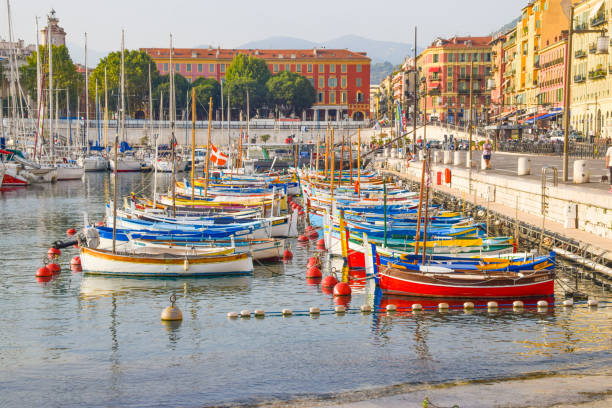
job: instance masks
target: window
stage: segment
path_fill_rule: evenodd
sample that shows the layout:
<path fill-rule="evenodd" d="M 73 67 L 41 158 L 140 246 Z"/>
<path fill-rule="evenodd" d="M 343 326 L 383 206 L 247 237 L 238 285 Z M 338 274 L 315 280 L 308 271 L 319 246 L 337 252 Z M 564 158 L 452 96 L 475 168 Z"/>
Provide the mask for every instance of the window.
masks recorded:
<path fill-rule="evenodd" d="M 362 66 L 361 64 L 357 64 L 356 67 L 356 72 L 362 72 Z"/>
<path fill-rule="evenodd" d="M 485 56 L 485 62 L 491 62 L 491 53 L 486 53 Z"/>
<path fill-rule="evenodd" d="M 466 55 L 465 53 L 462 53 L 458 54 L 459 58 L 459 62 L 465 62 L 466 60 Z"/>
<path fill-rule="evenodd" d="M 479 55 L 481 55 L 477 53 L 473 53 L 472 56 L 472 61 L 476 61 L 475 62 L 479 61 Z"/>
<path fill-rule="evenodd" d="M 311 84 L 314 89 L 315 85 L 314 78 L 310 77 L 309 76 L 308 80 Z"/>
<path fill-rule="evenodd" d="M 333 88 L 337 87 L 337 79 L 335 77 L 331 77 L 329 78 L 328 79 L 328 87 Z"/>
<path fill-rule="evenodd" d="M 290 68 L 290 64 L 285 64 L 285 71 L 291 71 Z"/>
<path fill-rule="evenodd" d="M 191 68 L 192 68 L 191 64 L 187 64 L 186 66 L 186 70 L 187 72 L 191 72 Z"/>
<path fill-rule="evenodd" d="M 356 85 L 357 87 L 361 87 L 362 85 L 362 83 L 361 78 L 357 78 L 356 81 Z"/>
<path fill-rule="evenodd" d="M 317 86 L 321 89 L 324 88 L 324 79 L 323 77 L 319 77 L 319 86 Z"/>
<path fill-rule="evenodd" d="M 363 94 L 361 92 L 357 92 L 357 102 L 363 102 Z"/>
<path fill-rule="evenodd" d="M 317 101 L 320 103 L 324 103 L 324 94 L 323 92 L 319 92 L 317 96 Z"/>
<path fill-rule="evenodd" d="M 341 71 L 342 73 L 346 73 L 347 71 L 347 66 L 346 64 L 342 64 L 341 67 Z"/>
<path fill-rule="evenodd" d="M 275 73 L 279 71 L 279 67 L 278 64 L 274 64 L 273 69 L 273 70 Z"/>
<path fill-rule="evenodd" d="M 324 66 L 323 64 L 319 64 L 318 69 L 319 73 L 324 73 Z"/>
<path fill-rule="evenodd" d="M 202 73 L 200 72 L 202 72 L 203 66 L 202 64 L 198 64 L 198 72 Z"/>
<path fill-rule="evenodd" d="M 341 80 L 341 86 L 342 88 L 346 88 L 347 86 L 347 77 L 342 77 Z"/>
<path fill-rule="evenodd" d="M 447 83 L 447 92 L 452 92 L 453 90 L 453 81 L 451 80 L 450 79 Z"/>
<path fill-rule="evenodd" d="M 215 65 L 213 64 L 209 64 L 209 72 L 214 73 L 215 71 Z"/>
<path fill-rule="evenodd" d="M 336 72 L 336 64 L 329 64 L 329 72 L 334 73 Z"/>
<path fill-rule="evenodd" d="M 312 64 L 308 64 L 307 67 L 307 71 L 308 73 L 312 73 Z"/>
<path fill-rule="evenodd" d="M 180 64 L 175 64 L 175 72 L 180 72 Z"/>
<path fill-rule="evenodd" d="M 341 103 L 346 103 L 347 101 L 347 94 L 346 92 L 342 92 L 341 95 Z"/>
<path fill-rule="evenodd" d="M 301 71 L 302 73 L 302 66 L 301 64 L 297 64 L 296 67 L 296 72 L 300 73 Z"/>
<path fill-rule="evenodd" d="M 448 77 L 452 77 L 453 75 L 453 71 L 455 70 L 451 67 L 449 67 L 447 71 L 447 75 Z"/>
<path fill-rule="evenodd" d="M 330 103 L 335 103 L 336 101 L 336 97 L 335 99 L 336 94 L 335 92 L 331 92 L 329 96 L 330 96 Z"/>
<path fill-rule="evenodd" d="M 168 70 L 168 63 L 164 63 L 164 67 L 163 70 L 167 72 Z"/>
<path fill-rule="evenodd" d="M 439 58 L 438 54 L 434 54 L 433 57 L 433 63 L 438 63 L 439 59 Z"/>
<path fill-rule="evenodd" d="M 221 73 L 225 73 L 226 64 L 225 66 L 225 64 L 221 64 L 220 67 L 220 69 Z"/>
<path fill-rule="evenodd" d="M 448 55 L 448 62 L 454 62 L 454 61 L 455 57 L 454 59 L 455 54 L 451 53 L 449 54 Z"/>

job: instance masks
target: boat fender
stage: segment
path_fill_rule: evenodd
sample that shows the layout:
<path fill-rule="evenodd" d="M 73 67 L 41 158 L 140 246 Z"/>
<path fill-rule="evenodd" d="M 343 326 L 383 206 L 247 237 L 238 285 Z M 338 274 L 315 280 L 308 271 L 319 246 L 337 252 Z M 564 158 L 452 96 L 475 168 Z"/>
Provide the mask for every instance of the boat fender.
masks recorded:
<path fill-rule="evenodd" d="M 189 269 L 189 262 L 187 258 L 185 258 L 184 263 L 184 271 L 188 271 Z"/>

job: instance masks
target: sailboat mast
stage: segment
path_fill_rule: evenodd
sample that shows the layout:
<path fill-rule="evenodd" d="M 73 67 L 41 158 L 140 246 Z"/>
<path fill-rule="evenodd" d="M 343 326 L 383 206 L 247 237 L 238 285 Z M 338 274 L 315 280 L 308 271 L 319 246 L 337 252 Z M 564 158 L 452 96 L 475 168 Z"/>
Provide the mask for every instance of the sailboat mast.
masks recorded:
<path fill-rule="evenodd" d="M 149 63 L 148 70 L 148 81 L 149 103 L 149 124 L 150 128 L 151 136 L 153 136 L 153 108 L 152 93 L 151 72 L 151 66 Z"/>
<path fill-rule="evenodd" d="M 72 148 L 71 129 L 70 115 L 69 94 L 69 90 L 70 89 L 66 88 L 66 117 L 67 127 L 66 136 L 67 144 L 68 142 Z"/>
<path fill-rule="evenodd" d="M 161 136 L 161 123 L 163 119 L 163 92 L 160 92 L 159 118 L 159 126 L 158 128 L 159 134 L 154 136 L 155 142 L 154 170 L 153 191 L 153 208 L 156 208 L 157 181 L 158 161 L 158 141 Z"/>
<path fill-rule="evenodd" d="M 89 140 L 88 136 L 89 122 L 89 104 L 88 81 L 88 77 L 87 54 L 87 32 L 85 32 L 85 53 L 84 62 L 85 74 L 84 72 L 85 78 L 85 110 L 86 108 L 85 117 L 85 125 L 84 144 L 86 147 L 88 153 L 89 151 Z M 123 58 L 122 61 L 123 64 Z"/>
<path fill-rule="evenodd" d="M 205 186 L 205 192 L 204 196 L 207 197 L 207 192 L 209 180 L 209 166 L 210 160 L 211 138 L 211 130 L 212 114 L 212 110 L 213 104 L 212 97 L 210 97 L 209 102 L 209 118 L 208 125 L 207 148 L 207 158 L 206 163 Z"/>
<path fill-rule="evenodd" d="M 427 167 L 427 180 L 426 184 L 425 213 L 424 223 L 423 242 L 423 248 L 422 263 L 425 264 L 426 257 L 427 237 L 428 221 L 429 199 L 430 185 L 429 187 L 430 173 L 430 152 L 431 151 L 427 150 L 427 154 L 425 162 L 422 164 Z"/>
<path fill-rule="evenodd" d="M 97 134 L 98 138 L 98 145 L 100 145 L 101 141 L 101 136 L 100 115 L 100 108 L 99 99 L 98 84 L 98 80 L 96 77 L 95 84 L 96 94 L 95 98 L 96 112 Z"/>
<path fill-rule="evenodd" d="M 361 149 L 361 142 L 360 127 L 358 130 L 358 142 L 357 163 L 357 182 L 356 182 L 358 198 L 360 198 L 360 189 L 361 161 L 361 153 L 360 155 Z"/>
<path fill-rule="evenodd" d="M 104 91 L 105 95 L 104 118 L 104 142 L 105 154 L 107 154 L 108 134 L 108 103 L 107 80 L 107 68 L 105 65 L 104 76 Z"/>
<path fill-rule="evenodd" d="M 115 136 L 114 153 L 114 179 L 113 202 L 113 238 L 112 249 L 113 253 L 116 253 L 116 229 L 117 207 L 118 168 L 118 153 L 119 135 L 117 132 Z M 124 93 L 125 89 L 124 82 L 125 71 L 124 62 L 124 30 L 122 30 L 121 47 L 120 85 L 121 110 L 120 115 L 122 137 L 124 137 L 125 125 L 124 121 L 125 119 L 125 110 Z"/>
<path fill-rule="evenodd" d="M 171 67 L 170 72 L 170 112 L 171 140 L 170 138 L 171 150 L 172 178 L 171 177 L 172 201 L 173 215 L 176 215 L 176 201 L 175 186 L 176 182 L 175 177 L 175 116 L 176 112 L 175 103 L 174 76 L 174 68 L 172 60 L 173 48 L 173 41 L 172 34 L 170 34 L 170 63 Z"/>
<path fill-rule="evenodd" d="M 194 200 L 195 186 L 194 182 L 195 174 L 195 133 L 196 111 L 195 88 L 192 88 L 192 144 L 192 152 L 191 156 L 192 160 L 191 165 L 191 184 L 192 196 L 191 194 L 192 201 Z"/>
<path fill-rule="evenodd" d="M 38 141 L 40 137 L 41 121 L 41 87 L 42 83 L 41 78 L 41 64 L 39 38 L 39 32 L 38 17 L 36 17 L 36 41 L 37 75 L 37 98 L 36 102 L 37 110 L 36 116 L 37 120 L 37 130 L 35 135 L 35 139 L 33 157 L 36 158 L 37 154 L 38 145 Z M 0 110 L 3 108 L 0 104 Z M 0 111 L 0 117 L 2 114 Z"/>
<path fill-rule="evenodd" d="M 52 52 L 52 38 L 51 21 L 51 17 L 49 14 L 48 19 L 47 29 L 48 55 L 48 65 L 49 63 L 48 72 L 48 83 L 49 115 L 49 145 L 50 153 L 52 161 L 54 161 L 54 147 L 53 124 L 52 118 L 53 106 L 53 95 L 52 91 L 53 87 L 53 75 Z"/>

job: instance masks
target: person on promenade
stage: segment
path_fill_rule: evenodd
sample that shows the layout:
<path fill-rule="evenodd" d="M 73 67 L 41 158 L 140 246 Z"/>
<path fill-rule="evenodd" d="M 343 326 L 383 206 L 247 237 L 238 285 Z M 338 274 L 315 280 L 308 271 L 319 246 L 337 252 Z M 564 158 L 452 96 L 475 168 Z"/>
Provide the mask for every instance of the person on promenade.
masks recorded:
<path fill-rule="evenodd" d="M 484 145 L 483 146 L 483 158 L 485 161 L 486 169 L 490 169 L 490 164 L 492 147 L 490 139 L 487 139 Z"/>
<path fill-rule="evenodd" d="M 609 146 L 607 150 L 605 158 L 606 164 L 607 169 L 608 167 L 609 173 L 610 192 L 612 192 L 612 146 Z"/>

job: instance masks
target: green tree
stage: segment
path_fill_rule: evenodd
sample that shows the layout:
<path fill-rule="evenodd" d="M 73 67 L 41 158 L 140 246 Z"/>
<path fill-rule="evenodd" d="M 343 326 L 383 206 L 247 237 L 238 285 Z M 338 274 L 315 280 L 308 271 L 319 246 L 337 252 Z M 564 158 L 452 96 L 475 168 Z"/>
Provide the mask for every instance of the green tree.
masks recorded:
<path fill-rule="evenodd" d="M 226 91 L 230 98 L 231 104 L 233 108 L 239 108 L 246 112 L 247 99 L 246 96 L 248 89 L 251 113 L 264 106 L 267 99 L 267 94 L 266 83 L 271 75 L 266 62 L 262 59 L 255 57 L 238 54 L 233 60 L 227 70 L 226 77 Z"/>
<path fill-rule="evenodd" d="M 277 105 L 283 114 L 287 115 L 291 113 L 295 113 L 299 114 L 304 110 L 310 108 L 315 101 L 316 96 L 316 92 L 310 81 L 298 74 L 286 71 L 273 76 L 267 81 L 266 85 L 268 93 L 268 99 L 271 104 Z"/>
<path fill-rule="evenodd" d="M 69 54 L 67 47 L 63 46 L 52 46 L 53 89 L 59 89 L 68 90 L 70 98 L 71 111 L 75 113 L 77 98 L 83 93 L 84 75 L 76 72 L 76 67 Z M 26 63 L 19 68 L 21 85 L 31 98 L 36 102 L 37 92 L 37 52 L 35 51 L 26 59 Z M 40 46 L 38 51 L 41 53 L 41 74 L 43 78 L 42 88 L 47 90 L 49 76 L 48 49 L 44 46 Z M 57 94 L 59 109 L 64 111 L 66 104 L 66 91 L 60 91 L 54 95 L 54 101 Z M 45 100 L 47 98 L 46 93 L 44 93 Z M 36 111 L 36 106 L 32 108 Z"/>
<path fill-rule="evenodd" d="M 154 112 L 154 117 L 159 117 L 159 102 L 163 92 L 163 110 L 165 120 L 169 119 L 170 93 L 170 74 L 159 77 L 153 90 Z M 190 89 L 190 83 L 181 75 L 175 72 L 174 76 L 176 116 L 177 119 L 181 118 L 184 109 L 186 104 L 186 96 Z"/>
<path fill-rule="evenodd" d="M 197 118 L 202 119 L 208 119 L 209 100 L 212 96 L 213 102 L 213 111 L 220 108 L 220 84 L 215 80 L 211 78 L 206 78 L 200 77 L 190 85 L 195 89 L 196 99 L 196 106 Z"/>
<path fill-rule="evenodd" d="M 156 65 L 145 51 L 125 50 L 125 92 L 126 116 L 132 116 L 139 110 L 148 111 L 148 102 L 149 98 L 148 81 L 149 65 L 151 68 L 151 78 L 153 86 L 159 82 L 159 73 Z M 110 53 L 100 61 L 89 77 L 89 91 L 91 99 L 95 98 L 96 84 L 97 83 L 100 100 L 103 101 L 104 93 L 105 67 L 106 69 L 109 100 L 109 110 L 116 111 L 120 102 L 119 96 L 120 88 L 121 51 L 115 51 Z"/>

